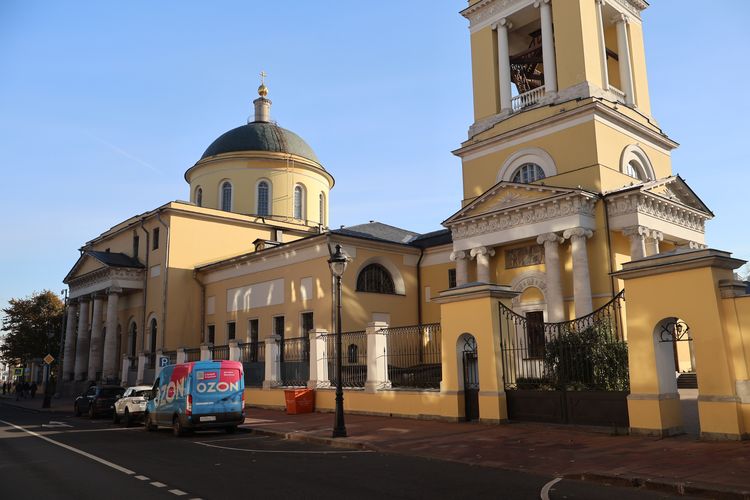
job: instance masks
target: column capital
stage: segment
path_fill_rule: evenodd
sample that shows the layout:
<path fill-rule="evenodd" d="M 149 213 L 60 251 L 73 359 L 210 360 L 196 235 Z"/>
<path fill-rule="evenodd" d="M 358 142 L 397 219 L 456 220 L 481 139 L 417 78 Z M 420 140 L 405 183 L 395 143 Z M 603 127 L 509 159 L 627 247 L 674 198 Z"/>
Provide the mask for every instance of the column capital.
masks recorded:
<path fill-rule="evenodd" d="M 659 241 L 663 241 L 664 237 L 662 232 L 660 231 L 654 230 L 650 230 L 649 233 L 649 237 L 655 240 Z"/>
<path fill-rule="evenodd" d="M 501 28 L 508 30 L 512 28 L 514 26 L 508 18 L 502 18 L 496 23 L 492 24 L 491 28 L 494 30 L 498 30 Z"/>
<path fill-rule="evenodd" d="M 106 294 L 110 295 L 115 294 L 121 294 L 123 290 L 119 287 L 110 287 L 106 289 Z"/>
<path fill-rule="evenodd" d="M 548 242 L 552 242 L 560 244 L 564 242 L 564 239 L 554 232 L 542 234 L 537 237 L 537 243 L 541 245 Z"/>
<path fill-rule="evenodd" d="M 534 7 L 536 8 L 540 8 L 542 4 L 550 4 L 551 0 L 536 0 L 533 4 Z"/>
<path fill-rule="evenodd" d="M 450 260 L 452 261 L 463 260 L 467 258 L 467 253 L 464 251 L 452 251 L 450 255 Z"/>
<path fill-rule="evenodd" d="M 90 296 L 92 300 L 103 300 L 105 297 L 105 293 L 102 291 L 96 291 L 98 292 L 93 292 Z"/>
<path fill-rule="evenodd" d="M 582 227 L 575 227 L 577 228 L 572 228 L 564 231 L 563 236 L 564 239 L 568 239 L 577 237 L 579 238 L 583 237 L 584 238 L 591 238 L 593 235 L 593 231 Z"/>
<path fill-rule="evenodd" d="M 605 0 L 595 0 L 595 4 L 601 6 L 605 5 Z"/>
<path fill-rule="evenodd" d="M 90 302 L 90 296 L 86 295 L 82 295 L 84 296 L 80 296 L 76 299 L 80 302 L 78 303 L 86 303 Z"/>
<path fill-rule="evenodd" d="M 630 21 L 630 17 L 627 15 L 623 13 L 616 13 L 611 19 L 612 23 L 617 24 L 622 23 L 627 25 Z"/>
<path fill-rule="evenodd" d="M 79 300 L 78 298 L 72 298 L 68 299 L 68 307 L 77 307 Z"/>
<path fill-rule="evenodd" d="M 470 252 L 470 256 L 473 258 L 477 256 L 485 256 L 485 255 L 490 257 L 495 255 L 495 250 L 491 248 L 490 249 L 484 246 L 480 247 L 473 248 Z"/>
<path fill-rule="evenodd" d="M 647 227 L 639 225 L 636 225 L 627 227 L 622 230 L 622 234 L 629 237 L 639 236 L 643 237 L 647 237 L 650 231 Z"/>

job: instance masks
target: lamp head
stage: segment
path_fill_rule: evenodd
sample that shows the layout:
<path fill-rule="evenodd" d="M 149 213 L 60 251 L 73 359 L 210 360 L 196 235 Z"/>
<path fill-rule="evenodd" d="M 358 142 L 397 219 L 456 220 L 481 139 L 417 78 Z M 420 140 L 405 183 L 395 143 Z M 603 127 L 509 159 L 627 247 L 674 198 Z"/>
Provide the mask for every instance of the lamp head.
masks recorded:
<path fill-rule="evenodd" d="M 328 261 L 332 274 L 336 277 L 340 277 L 344 274 L 349 260 L 349 256 L 343 251 L 341 245 L 337 243 L 335 252 Z"/>

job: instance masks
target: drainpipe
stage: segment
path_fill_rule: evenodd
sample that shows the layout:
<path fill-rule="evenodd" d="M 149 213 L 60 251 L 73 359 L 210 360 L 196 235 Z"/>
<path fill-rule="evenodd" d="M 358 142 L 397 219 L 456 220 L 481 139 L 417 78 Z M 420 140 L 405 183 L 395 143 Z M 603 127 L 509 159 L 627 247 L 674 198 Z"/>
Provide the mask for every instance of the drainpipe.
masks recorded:
<path fill-rule="evenodd" d="M 166 224 L 161 218 L 161 210 L 157 210 L 157 221 L 166 229 L 166 238 L 164 250 L 165 251 L 164 266 L 165 267 L 164 272 L 165 274 L 163 290 L 162 321 L 162 328 L 161 349 L 164 350 L 165 340 L 167 329 L 167 298 L 169 275 L 170 238 L 171 234 L 170 230 L 170 226 Z"/>
<path fill-rule="evenodd" d="M 146 249 L 144 281 L 143 294 L 142 320 L 141 335 L 142 339 L 141 346 L 141 352 L 145 349 L 146 320 L 148 281 L 150 271 L 149 267 L 150 255 L 150 235 L 144 226 L 145 218 L 140 218 L 140 229 L 144 232 L 146 241 Z"/>
<path fill-rule="evenodd" d="M 198 278 L 198 274 L 195 269 L 193 272 L 193 278 L 198 284 L 200 288 L 201 292 L 200 319 L 200 325 L 199 329 L 200 335 L 200 343 L 207 342 L 207 339 L 204 339 L 205 333 L 205 318 L 206 288 L 204 283 Z"/>

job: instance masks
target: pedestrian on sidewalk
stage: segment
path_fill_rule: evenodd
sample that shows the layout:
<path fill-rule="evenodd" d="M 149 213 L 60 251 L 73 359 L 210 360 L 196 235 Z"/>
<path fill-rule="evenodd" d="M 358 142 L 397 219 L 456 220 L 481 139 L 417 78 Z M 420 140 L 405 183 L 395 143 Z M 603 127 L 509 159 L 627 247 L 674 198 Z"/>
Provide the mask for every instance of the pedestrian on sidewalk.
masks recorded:
<path fill-rule="evenodd" d="M 38 387 L 35 381 L 32 381 L 30 388 L 31 399 L 34 399 L 37 391 Z"/>

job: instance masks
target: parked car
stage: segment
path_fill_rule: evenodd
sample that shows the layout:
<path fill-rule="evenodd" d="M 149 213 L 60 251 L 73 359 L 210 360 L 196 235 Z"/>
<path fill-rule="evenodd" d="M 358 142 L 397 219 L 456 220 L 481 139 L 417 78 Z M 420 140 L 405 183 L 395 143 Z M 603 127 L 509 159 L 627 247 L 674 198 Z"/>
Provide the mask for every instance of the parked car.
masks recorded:
<path fill-rule="evenodd" d="M 236 431 L 238 425 L 244 422 L 244 380 L 242 363 L 235 361 L 219 360 L 215 361 L 201 361 L 170 365 L 163 368 L 153 386 L 147 405 L 144 420 L 146 430 L 153 431 L 159 426 L 171 426 L 176 437 L 194 429 L 223 428 L 230 433 Z"/>
<path fill-rule="evenodd" d="M 122 387 L 114 385 L 93 385 L 87 389 L 85 393 L 77 397 L 74 402 L 74 410 L 76 417 L 86 412 L 91 419 L 104 415 L 109 415 L 113 410 L 113 406 L 116 400 L 124 393 L 125 389 Z"/>
<path fill-rule="evenodd" d="M 147 398 L 151 391 L 151 386 L 142 385 L 138 386 L 128 387 L 120 398 L 115 401 L 113 413 L 113 422 L 117 424 L 122 420 L 127 428 L 135 421 L 143 417 L 146 408 Z"/>

